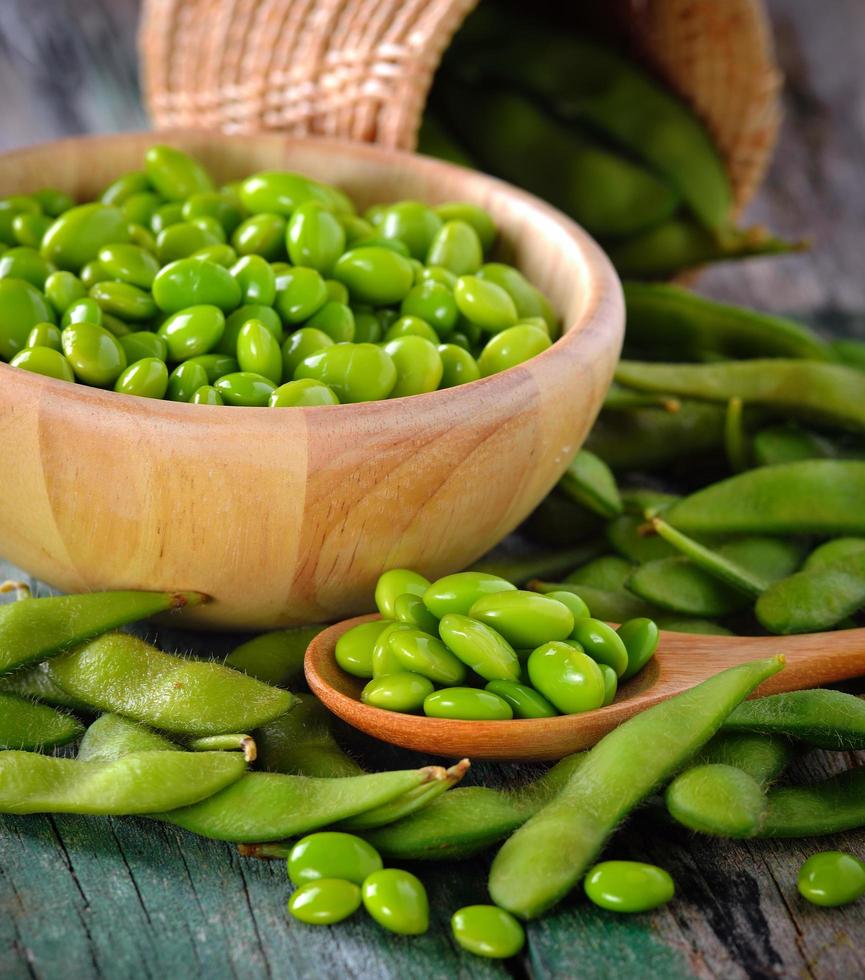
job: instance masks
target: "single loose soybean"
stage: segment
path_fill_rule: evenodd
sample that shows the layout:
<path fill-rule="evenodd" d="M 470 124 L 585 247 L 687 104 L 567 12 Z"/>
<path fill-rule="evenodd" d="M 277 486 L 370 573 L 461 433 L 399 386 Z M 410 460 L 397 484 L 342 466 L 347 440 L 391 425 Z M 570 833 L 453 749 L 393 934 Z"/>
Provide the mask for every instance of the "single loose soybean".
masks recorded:
<path fill-rule="evenodd" d="M 675 890 L 674 882 L 669 874 L 661 868 L 641 862 L 612 860 L 598 863 L 587 874 L 584 883 L 584 889 L 588 898 L 598 906 L 613 911 L 631 913 L 648 911 L 666 903 L 673 897 Z"/>

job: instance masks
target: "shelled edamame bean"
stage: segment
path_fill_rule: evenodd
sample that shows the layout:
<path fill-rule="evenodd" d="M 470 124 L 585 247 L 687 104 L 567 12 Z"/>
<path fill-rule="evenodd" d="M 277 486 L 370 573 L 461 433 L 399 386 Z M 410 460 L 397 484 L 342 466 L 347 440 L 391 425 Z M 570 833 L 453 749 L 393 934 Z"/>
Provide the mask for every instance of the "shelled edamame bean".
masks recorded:
<path fill-rule="evenodd" d="M 300 174 L 277 171 L 256 174 L 220 189 L 196 160 L 176 148 L 157 144 L 147 151 L 144 169 L 119 176 L 95 202 L 76 204 L 62 196 L 33 195 L 0 200 L 6 211 L 29 219 L 26 234 L 0 258 L 0 357 L 21 370 L 136 396 L 211 405 L 290 408 L 399 398 L 467 383 L 516 365 L 549 347 L 558 330 L 550 302 L 515 268 L 488 260 L 497 232 L 491 217 L 475 204 L 453 202 L 440 210 L 414 200 L 376 205 L 379 227 L 359 217 L 345 193 Z"/>
<path fill-rule="evenodd" d="M 635 618 L 622 624 L 618 631 L 591 616 L 586 603 L 568 590 L 545 595 L 521 590 L 501 576 L 479 570 L 456 573 L 431 582 L 415 571 L 392 568 L 380 577 L 375 592 L 376 604 L 384 619 L 355 626 L 340 636 L 335 648 L 336 663 L 349 674 L 366 680 L 361 697 L 365 704 L 390 711 L 419 712 L 438 718 L 487 721 L 549 717 L 603 707 L 614 699 L 619 679 L 629 679 L 645 667 L 658 645 L 658 627 L 648 618 Z"/>

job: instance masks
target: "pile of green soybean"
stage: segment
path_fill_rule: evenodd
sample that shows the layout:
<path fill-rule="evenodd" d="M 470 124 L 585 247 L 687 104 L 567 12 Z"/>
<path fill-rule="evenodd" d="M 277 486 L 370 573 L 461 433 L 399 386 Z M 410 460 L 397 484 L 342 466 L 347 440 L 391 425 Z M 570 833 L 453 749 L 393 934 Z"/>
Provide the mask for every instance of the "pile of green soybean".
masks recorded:
<path fill-rule="evenodd" d="M 145 816 L 211 839 L 237 843 L 246 856 L 286 859 L 293 890 L 287 911 L 304 924 L 334 924 L 364 908 L 383 928 L 410 936 L 429 928 L 429 902 L 420 878 L 387 862 L 463 859 L 499 845 L 487 883 L 493 904 L 458 908 L 450 921 L 455 942 L 477 955 L 500 958 L 517 954 L 526 939 L 521 922 L 542 915 L 581 882 L 587 898 L 614 913 L 644 912 L 672 899 L 676 884 L 665 870 L 644 863 L 611 859 L 596 864 L 614 830 L 643 802 L 655 819 L 675 820 L 694 831 L 734 837 L 809 837 L 865 826 L 865 769 L 856 767 L 816 785 L 775 786 L 789 763 L 812 747 L 845 751 L 865 747 L 865 701 L 839 691 L 815 690 L 745 701 L 758 685 L 784 668 L 781 655 L 732 668 L 624 722 L 587 752 L 569 756 L 518 790 L 458 785 L 470 767 L 467 759 L 450 766 L 367 773 L 344 751 L 331 730 L 331 717 L 316 699 L 302 690 L 304 649 L 322 626 L 265 633 L 237 647 L 224 661 L 171 655 L 118 628 L 142 618 L 206 601 L 199 593 L 118 592 L 18 600 L 0 607 L 0 814 L 65 813 Z M 865 894 L 865 864 L 848 853 L 818 851 L 805 862 L 796 885 L 804 898 L 821 905 L 842 905 Z"/>
<path fill-rule="evenodd" d="M 621 275 L 644 279 L 668 278 L 683 269 L 718 261 L 784 253 L 801 246 L 780 240 L 761 227 L 737 228 L 731 221 L 733 195 L 724 164 L 707 130 L 689 107 L 627 54 L 615 51 L 572 22 L 586 5 L 557 4 L 527 12 L 510 3 L 486 0 L 465 23 L 446 52 L 431 91 L 418 146 L 422 151 L 494 174 L 536 193 L 573 217 L 602 242 Z"/>
<path fill-rule="evenodd" d="M 599 619 L 616 622 L 647 616 L 666 629 L 696 633 L 783 634 L 841 629 L 857 625 L 865 600 L 865 345 L 856 339 L 827 342 L 798 322 L 708 300 L 692 292 L 667 284 L 626 283 L 627 325 L 624 356 L 594 429 L 557 487 L 529 520 L 524 530 L 538 541 L 565 548 L 504 572 L 542 592 L 570 590 L 581 596 Z"/>
<path fill-rule="evenodd" d="M 341 635 L 335 644 L 335 661 L 350 675 L 368 680 L 361 694 L 363 703 L 386 710 L 405 712 L 423 711 L 428 717 L 488 721 L 553 717 L 596 709 L 613 703 L 620 682 L 639 674 L 653 656 L 658 643 L 658 625 L 646 618 L 631 619 L 616 629 L 592 616 L 585 602 L 569 590 L 555 591 L 545 596 L 519 589 L 504 577 L 479 571 L 454 572 L 433 582 L 409 569 L 390 569 L 379 578 L 374 596 L 382 618 L 355 626 Z"/>
<path fill-rule="evenodd" d="M 137 396 L 212 405 L 291 407 L 372 401 L 446 389 L 505 370 L 546 350 L 559 333 L 551 303 L 515 267 L 489 259 L 498 231 L 489 213 L 474 204 L 452 202 L 433 207 L 413 200 L 374 205 L 361 217 L 342 190 L 293 172 L 266 171 L 218 188 L 199 162 L 174 147 L 156 145 L 146 151 L 144 169 L 120 175 L 95 202 L 78 204 L 54 188 L 0 199 L 0 358 L 23 370 Z"/>

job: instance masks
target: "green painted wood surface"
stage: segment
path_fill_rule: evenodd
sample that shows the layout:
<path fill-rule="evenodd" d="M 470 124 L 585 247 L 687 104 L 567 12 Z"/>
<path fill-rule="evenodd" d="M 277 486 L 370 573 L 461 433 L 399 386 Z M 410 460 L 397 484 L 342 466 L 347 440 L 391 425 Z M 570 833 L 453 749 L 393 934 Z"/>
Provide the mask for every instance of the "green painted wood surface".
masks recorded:
<path fill-rule="evenodd" d="M 285 919 L 289 888 L 282 864 L 241 860 L 234 849 L 144 819 L 0 818 L 0 979 L 36 977 L 48 980 L 144 980 L 312 978 L 316 980 L 521 977 L 593 980 L 644 978 L 851 978 L 865 975 L 865 901 L 839 911 L 809 907 L 794 891 L 797 869 L 813 850 L 839 846 L 865 858 L 865 836 L 853 833 L 817 842 L 729 842 L 706 840 L 656 822 L 647 810 L 637 814 L 610 844 L 608 854 L 654 861 L 673 873 L 679 892 L 669 907 L 644 916 L 620 917 L 593 908 L 577 893 L 545 919 L 530 926 L 526 955 L 505 965 L 484 962 L 457 951 L 449 936 L 446 919 L 457 905 L 484 899 L 487 861 L 413 867 L 429 886 L 434 912 L 434 929 L 420 940 L 386 935 L 362 914 L 337 927 L 316 929 Z M 710 270 L 699 288 L 720 298 L 816 317 L 834 331 L 865 337 L 865 285 L 861 246 L 865 208 L 865 125 L 851 109 L 865 98 L 865 8 L 860 0 L 832 0 L 831 9 L 803 0 L 770 0 L 779 56 L 787 78 L 786 125 L 771 174 L 750 215 L 793 237 L 811 234 L 819 244 L 815 253 Z M 0 149 L 79 132 L 142 128 L 147 125 L 138 101 L 134 45 L 136 0 L 0 0 Z M 368 767 L 409 765 L 416 757 L 353 737 L 349 746 Z M 164 647 L 225 654 L 234 640 L 162 631 Z M 792 775 L 813 780 L 865 757 L 816 753 Z M 470 777 L 477 783 L 524 776 L 514 767 L 477 766 Z"/>

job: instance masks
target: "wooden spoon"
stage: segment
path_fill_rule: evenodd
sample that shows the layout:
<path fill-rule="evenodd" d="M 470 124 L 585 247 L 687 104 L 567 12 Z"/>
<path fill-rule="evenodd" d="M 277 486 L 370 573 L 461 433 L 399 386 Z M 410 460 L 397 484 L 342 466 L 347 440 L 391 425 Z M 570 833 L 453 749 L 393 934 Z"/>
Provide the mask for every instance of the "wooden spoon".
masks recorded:
<path fill-rule="evenodd" d="M 503 721 L 456 721 L 392 712 L 364 705 L 359 699 L 364 682 L 343 672 L 334 659 L 336 640 L 351 627 L 378 617 L 365 615 L 329 627 L 315 638 L 306 653 L 305 672 L 310 688 L 333 713 L 357 729 L 389 743 L 439 756 L 505 760 L 552 760 L 589 747 L 623 721 L 642 710 L 691 687 L 726 668 L 781 653 L 786 657 L 786 668 L 761 685 L 757 693 L 761 695 L 812 687 L 865 674 L 865 629 L 781 637 L 736 637 L 687 634 L 662 631 L 658 652 L 643 671 L 620 688 L 613 705 L 580 714 L 541 719 Z"/>

